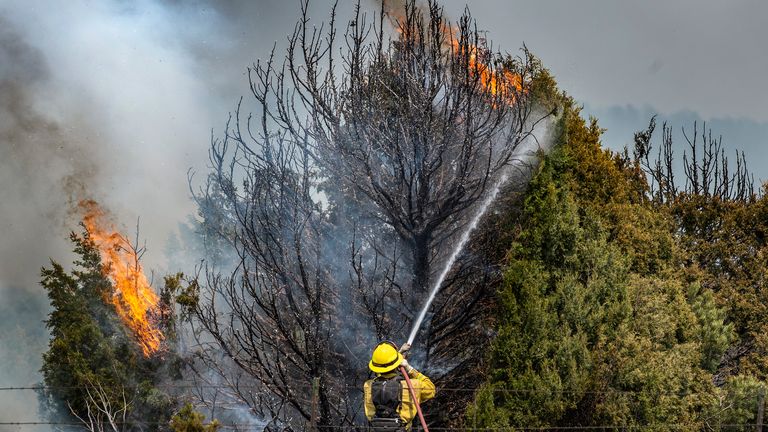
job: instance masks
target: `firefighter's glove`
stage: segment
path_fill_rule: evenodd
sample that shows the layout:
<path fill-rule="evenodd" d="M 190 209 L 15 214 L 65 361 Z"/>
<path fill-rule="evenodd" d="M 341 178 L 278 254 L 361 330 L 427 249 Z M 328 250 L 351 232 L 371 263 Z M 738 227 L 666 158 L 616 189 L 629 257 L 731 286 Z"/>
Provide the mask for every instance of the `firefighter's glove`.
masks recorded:
<path fill-rule="evenodd" d="M 400 364 L 401 367 L 405 368 L 406 372 L 410 375 L 415 371 L 415 368 L 412 367 L 404 357 Z"/>
<path fill-rule="evenodd" d="M 411 344 L 407 343 L 405 343 L 400 347 L 399 352 L 403 354 L 404 357 L 406 357 L 411 347 Z"/>

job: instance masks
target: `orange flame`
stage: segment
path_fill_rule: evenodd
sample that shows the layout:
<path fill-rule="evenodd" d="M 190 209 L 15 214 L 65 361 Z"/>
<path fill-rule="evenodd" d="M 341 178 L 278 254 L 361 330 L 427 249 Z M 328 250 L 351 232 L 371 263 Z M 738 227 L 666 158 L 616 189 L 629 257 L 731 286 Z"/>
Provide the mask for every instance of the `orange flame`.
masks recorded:
<path fill-rule="evenodd" d="M 116 312 L 122 321 L 134 334 L 145 356 L 149 356 L 159 350 L 164 334 L 149 320 L 157 310 L 159 298 L 152 289 L 140 265 L 138 253 L 125 236 L 116 231 L 108 220 L 107 213 L 94 200 L 85 200 L 78 203 L 83 216 L 83 223 L 91 239 L 100 253 L 102 264 L 102 273 L 112 281 L 114 290 L 111 297 L 105 300 L 114 306 Z"/>
<path fill-rule="evenodd" d="M 471 73 L 476 74 L 483 88 L 489 93 L 495 96 L 501 94 L 511 106 L 515 101 L 515 95 L 523 91 L 523 81 L 520 75 L 504 68 L 499 71 L 495 70 L 487 63 L 483 61 L 479 57 L 485 50 L 474 45 L 460 46 L 459 40 L 455 38 L 452 41 L 452 49 L 454 53 L 458 52 L 468 56 L 468 65 Z"/>
<path fill-rule="evenodd" d="M 441 30 L 443 34 L 453 36 L 446 38 L 450 45 L 450 49 L 453 54 L 463 54 L 468 56 L 468 64 L 469 72 L 478 78 L 480 84 L 485 91 L 494 96 L 501 95 L 508 105 L 514 105 L 517 95 L 523 92 L 523 76 L 504 67 L 500 70 L 495 69 L 489 62 L 484 61 L 482 57 L 491 57 L 487 49 L 471 44 L 461 46 L 459 29 L 451 27 L 448 23 L 443 23 Z M 389 17 L 394 28 L 401 38 L 405 37 L 402 26 L 406 19 L 403 10 L 408 6 L 402 1 L 395 7 L 385 4 L 386 12 Z"/>

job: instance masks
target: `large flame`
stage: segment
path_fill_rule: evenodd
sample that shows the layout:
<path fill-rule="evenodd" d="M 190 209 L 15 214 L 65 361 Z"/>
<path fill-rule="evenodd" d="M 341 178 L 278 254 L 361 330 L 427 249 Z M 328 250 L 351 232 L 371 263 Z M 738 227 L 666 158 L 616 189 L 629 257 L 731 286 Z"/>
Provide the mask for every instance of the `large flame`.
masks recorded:
<path fill-rule="evenodd" d="M 107 214 L 95 201 L 86 200 L 79 203 L 79 207 L 82 212 L 84 226 L 100 254 L 102 263 L 102 273 L 112 281 L 114 290 L 111 296 L 106 300 L 112 304 L 121 320 L 134 334 L 145 356 L 149 356 L 159 350 L 164 334 L 150 321 L 157 310 L 159 300 L 157 294 L 152 290 L 139 262 L 138 253 L 127 238 L 116 230 L 108 220 Z"/>

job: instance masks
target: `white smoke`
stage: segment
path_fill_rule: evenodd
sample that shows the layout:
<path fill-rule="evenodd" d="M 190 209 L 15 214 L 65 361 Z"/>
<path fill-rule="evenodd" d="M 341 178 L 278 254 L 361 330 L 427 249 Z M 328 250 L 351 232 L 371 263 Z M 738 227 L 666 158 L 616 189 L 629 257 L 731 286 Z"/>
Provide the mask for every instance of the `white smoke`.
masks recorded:
<path fill-rule="evenodd" d="M 211 129 L 220 130 L 239 97 L 248 91 L 246 67 L 260 58 L 266 58 L 274 43 L 292 31 L 300 2 L 139 0 L 130 2 L 118 0 L 89 1 L 7 0 L 0 2 L 0 220 L 0 297 L 13 310 L 23 310 L 12 302 L 25 301 L 29 306 L 22 321 L 18 315 L 0 316 L 0 359 L 25 359 L 17 368 L 0 371 L 0 385 L 29 385 L 39 380 L 40 355 L 47 342 L 42 322 L 47 312 L 44 294 L 38 283 L 40 266 L 48 265 L 49 257 L 66 265 L 72 258 L 67 233 L 79 229 L 77 215 L 71 213 L 73 201 L 93 197 L 110 210 L 126 233 L 132 234 L 140 217 L 141 237 L 147 240 L 146 265 L 161 272 L 169 265 L 164 255 L 167 238 L 196 210 L 188 194 L 187 169 L 205 172 Z M 34 394 L 11 391 L 0 395 L 0 421 L 39 421 Z M 325 20 L 329 4 L 316 4 L 310 11 Z"/>

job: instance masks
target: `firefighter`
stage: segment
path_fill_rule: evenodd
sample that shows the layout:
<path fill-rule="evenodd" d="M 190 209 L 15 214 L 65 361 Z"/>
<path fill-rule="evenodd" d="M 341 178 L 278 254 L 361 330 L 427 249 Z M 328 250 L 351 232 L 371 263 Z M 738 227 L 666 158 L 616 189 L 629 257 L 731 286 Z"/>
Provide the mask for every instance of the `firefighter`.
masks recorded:
<path fill-rule="evenodd" d="M 399 367 L 403 366 L 409 375 L 417 401 L 421 403 L 433 397 L 435 393 L 435 387 L 429 378 L 419 372 L 409 364 L 402 354 L 411 347 L 406 343 L 400 351 L 394 343 L 386 341 L 378 344 L 374 350 L 369 365 L 370 370 L 376 373 L 376 377 L 365 382 L 364 386 L 365 412 L 372 428 L 378 432 L 406 431 L 411 429 L 412 420 L 417 414 L 416 407 L 404 378 L 400 373 Z"/>

